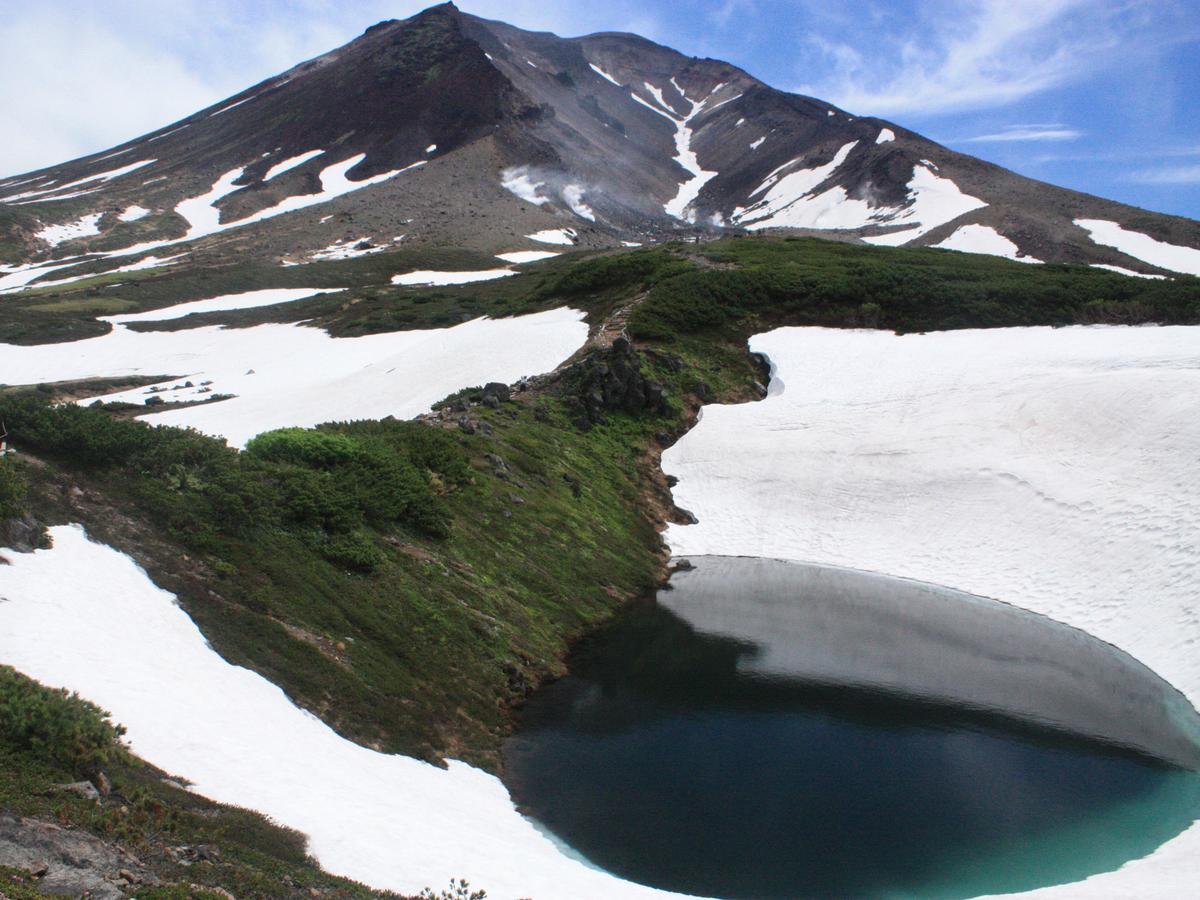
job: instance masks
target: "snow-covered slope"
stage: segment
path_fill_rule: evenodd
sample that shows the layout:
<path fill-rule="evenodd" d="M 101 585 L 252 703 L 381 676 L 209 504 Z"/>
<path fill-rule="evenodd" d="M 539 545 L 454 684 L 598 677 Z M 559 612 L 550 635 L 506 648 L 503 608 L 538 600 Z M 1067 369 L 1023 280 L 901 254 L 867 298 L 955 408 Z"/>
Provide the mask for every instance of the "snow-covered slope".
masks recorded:
<path fill-rule="evenodd" d="M 1004 329 L 897 336 L 886 332 L 787 328 L 754 337 L 750 346 L 772 359 L 774 375 L 768 398 L 757 404 L 706 407 L 699 425 L 664 455 L 664 470 L 678 478 L 675 499 L 699 518 L 698 525 L 670 527 L 666 536 L 674 553 L 755 555 L 825 563 L 913 578 L 1010 602 L 1080 628 L 1127 651 L 1179 689 L 1195 705 L 1200 703 L 1200 485 L 1190 472 L 1200 451 L 1200 420 L 1194 414 L 1194 398 L 1200 395 L 1200 328 L 1122 328 Z M 1200 876 L 1199 824 L 1148 858 L 1075 886 L 1046 890 L 1044 896 L 1175 898 L 1188 895 Z"/>
<path fill-rule="evenodd" d="M 188 779 L 195 791 L 218 801 L 253 808 L 310 836 L 310 850 L 325 869 L 378 887 L 413 893 L 463 877 L 493 897 L 571 898 L 575 900 L 672 896 L 619 880 L 564 855 L 551 840 L 518 814 L 499 779 L 454 760 L 444 769 L 410 758 L 374 752 L 341 738 L 317 718 L 295 707 L 281 690 L 250 670 L 228 664 L 211 649 L 191 619 L 126 556 L 89 540 L 80 527 L 62 526 L 50 530 L 55 547 L 30 554 L 9 554 L 11 565 L 0 565 L 0 659 L 45 684 L 69 688 L 103 707 L 128 728 L 127 739 L 135 753 L 170 773 Z"/>
<path fill-rule="evenodd" d="M 136 374 L 179 376 L 153 387 L 163 400 L 198 404 L 145 416 L 150 422 L 194 427 L 240 446 L 260 432 L 284 426 L 310 426 L 331 420 L 413 416 L 428 410 L 431 404 L 462 388 L 497 380 L 507 382 L 552 369 L 581 345 L 588 334 L 583 314 L 566 308 L 510 319 L 477 319 L 449 329 L 416 330 L 351 338 L 332 338 L 324 331 L 295 324 L 271 324 L 238 330 L 214 326 L 176 331 L 135 332 L 119 324 L 106 336 L 71 343 L 34 346 L 0 346 L 0 383 L 23 384 Z M 297 298 L 295 293 L 276 291 L 199 301 L 152 314 L 157 318 L 224 308 L 242 308 L 259 300 L 273 302 Z M 101 400 L 143 403 L 149 395 L 147 387 L 107 395 Z M 234 395 L 231 399 L 203 403 L 215 394 Z"/>

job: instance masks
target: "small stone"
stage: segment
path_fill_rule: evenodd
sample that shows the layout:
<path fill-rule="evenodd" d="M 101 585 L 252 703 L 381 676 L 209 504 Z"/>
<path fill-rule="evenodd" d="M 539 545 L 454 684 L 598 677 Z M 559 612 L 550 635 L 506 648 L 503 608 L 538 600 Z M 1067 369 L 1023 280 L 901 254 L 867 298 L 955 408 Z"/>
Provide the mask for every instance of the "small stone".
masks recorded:
<path fill-rule="evenodd" d="M 58 788 L 64 792 L 73 794 L 88 800 L 98 800 L 100 797 L 100 793 L 91 781 L 82 781 L 73 783 L 58 785 Z"/>

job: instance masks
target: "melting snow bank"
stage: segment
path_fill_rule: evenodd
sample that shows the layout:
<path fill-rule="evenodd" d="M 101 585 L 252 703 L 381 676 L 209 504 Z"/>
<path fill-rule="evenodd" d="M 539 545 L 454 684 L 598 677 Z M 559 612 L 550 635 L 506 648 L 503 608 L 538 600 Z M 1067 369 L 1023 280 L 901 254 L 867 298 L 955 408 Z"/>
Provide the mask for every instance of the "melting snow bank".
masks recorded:
<path fill-rule="evenodd" d="M 1166 280 L 1168 276 L 1138 272 L 1114 265 L 1094 263 L 1090 267 L 1106 270 L 1130 277 L 1135 277 L 1154 280 Z"/>
<path fill-rule="evenodd" d="M 283 288 L 279 289 L 267 289 L 227 295 L 175 305 L 169 307 L 142 312 L 100 317 L 101 320 L 116 324 L 124 324 L 133 322 L 166 321 L 182 318 L 194 314 L 222 311 L 240 310 L 291 302 L 326 293 L 336 293 L 346 289 Z"/>
<path fill-rule="evenodd" d="M 65 241 L 100 234 L 98 224 L 104 213 L 93 213 L 82 217 L 78 220 L 60 225 L 47 225 L 33 235 L 53 247 Z"/>
<path fill-rule="evenodd" d="M 1030 256 L 1021 255 L 1016 244 L 990 226 L 974 224 L 959 227 L 947 238 L 933 246 L 957 251 L 998 256 L 1025 263 L 1038 263 L 1042 261 Z"/>
<path fill-rule="evenodd" d="M 261 431 L 290 426 L 312 426 L 326 421 L 418 415 L 455 390 L 492 381 L 511 382 L 529 374 L 550 371 L 583 344 L 588 334 L 581 312 L 562 308 L 510 319 L 477 319 L 451 328 L 406 331 L 351 338 L 333 338 L 323 330 L 295 324 L 270 324 L 236 330 L 213 326 L 170 332 L 136 332 L 118 324 L 109 335 L 70 343 L 29 346 L 0 345 L 0 383 L 23 384 L 126 375 L 171 373 L 179 377 L 155 386 L 166 401 L 203 401 L 215 394 L 235 394 L 232 399 L 171 410 L 145 417 L 152 423 L 194 427 L 240 446 Z M 143 387 L 97 398 L 107 401 L 143 403 L 148 395 Z M 206 302 L 226 304 L 241 302 L 237 295 Z M 193 385 L 175 388 L 185 379 Z"/>
<path fill-rule="evenodd" d="M 419 270 L 393 276 L 391 283 L 395 285 L 412 286 L 416 285 L 427 286 L 435 285 L 439 286 L 463 284 L 497 279 L 517 274 L 515 270 L 504 268 L 500 269 L 463 271 L 447 271 Z"/>
<path fill-rule="evenodd" d="M 1200 392 L 1200 328 L 1072 327 L 961 331 L 899 337 L 885 332 L 784 328 L 752 338 L 751 348 L 771 357 L 775 376 L 767 399 L 755 404 L 706 407 L 699 425 L 663 455 L 664 471 L 679 478 L 675 499 L 699 517 L 699 525 L 670 527 L 666 536 L 676 555 L 717 554 L 774 557 L 872 570 L 1001 599 L 1077 627 L 1128 652 L 1182 691 L 1193 706 L 1200 702 L 1200 487 L 1191 470 L 1200 449 L 1200 421 L 1194 414 L 1194 399 Z M 1083 882 L 1039 890 L 1037 896 L 1174 898 L 1192 893 L 1200 870 L 1200 824 L 1149 856 Z"/>
<path fill-rule="evenodd" d="M 541 231 L 525 236 L 531 240 L 542 243 L 569 246 L 575 244 L 578 239 L 578 234 L 574 229 L 564 228 L 562 229 L 551 229 Z"/>
<path fill-rule="evenodd" d="M 1076 219 L 1075 224 L 1088 231 L 1094 243 L 1114 248 L 1132 257 L 1161 268 L 1182 273 L 1200 276 L 1200 250 L 1162 242 L 1143 234 L 1125 229 L 1116 223 L 1102 220 Z"/>
<path fill-rule="evenodd" d="M 78 525 L 51 528 L 54 549 L 9 555 L 12 564 L 0 566 L 0 659 L 45 684 L 74 690 L 104 708 L 128 728 L 127 739 L 138 756 L 193 783 L 194 790 L 217 801 L 254 808 L 310 836 L 310 850 L 326 870 L 384 888 L 411 894 L 462 877 L 496 897 L 644 898 L 672 896 L 622 881 L 568 857 L 516 811 L 499 779 L 454 760 L 446 770 L 409 758 L 370 751 L 341 738 L 314 716 L 295 707 L 280 689 L 251 671 L 228 664 L 211 649 L 193 622 L 132 560 L 110 548 L 90 542 Z"/>
<path fill-rule="evenodd" d="M 562 255 L 556 252 L 531 250 L 529 251 L 516 251 L 496 254 L 498 259 L 514 264 L 524 264 L 544 260 Z"/>

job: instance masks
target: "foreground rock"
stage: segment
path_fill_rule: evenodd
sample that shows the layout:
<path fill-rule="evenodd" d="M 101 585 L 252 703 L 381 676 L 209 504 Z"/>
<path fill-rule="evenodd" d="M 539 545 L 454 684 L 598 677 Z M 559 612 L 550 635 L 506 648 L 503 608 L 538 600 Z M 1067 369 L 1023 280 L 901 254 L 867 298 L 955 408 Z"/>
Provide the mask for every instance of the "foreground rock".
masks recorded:
<path fill-rule="evenodd" d="M 23 870 L 38 878 L 38 889 L 46 893 L 70 896 L 85 896 L 99 900 L 116 900 L 125 896 L 135 884 L 158 884 L 158 880 L 134 857 L 122 849 L 83 832 L 65 829 L 48 822 L 0 813 L 0 865 Z"/>

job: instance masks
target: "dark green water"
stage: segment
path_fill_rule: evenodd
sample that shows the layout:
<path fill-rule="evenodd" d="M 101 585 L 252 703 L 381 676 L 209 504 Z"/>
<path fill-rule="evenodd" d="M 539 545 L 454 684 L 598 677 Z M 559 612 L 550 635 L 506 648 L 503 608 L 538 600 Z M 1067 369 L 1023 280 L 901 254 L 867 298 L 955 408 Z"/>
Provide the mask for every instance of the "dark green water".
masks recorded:
<path fill-rule="evenodd" d="M 969 897 L 1074 881 L 1146 855 L 1200 817 L 1200 778 L 1195 773 L 1200 719 L 1179 694 L 1130 657 L 1073 629 L 995 602 L 894 579 L 766 560 L 703 557 L 654 603 L 637 605 L 574 652 L 570 676 L 535 695 L 506 749 L 506 783 L 524 812 L 594 864 L 633 881 L 692 894 L 732 898 Z"/>

